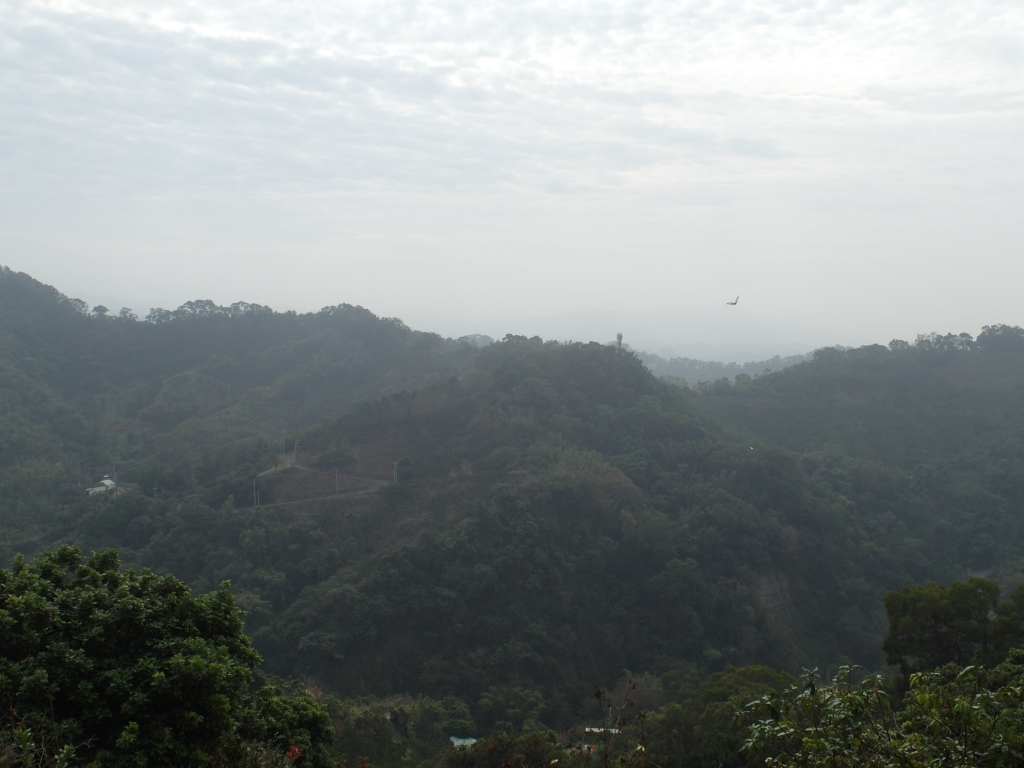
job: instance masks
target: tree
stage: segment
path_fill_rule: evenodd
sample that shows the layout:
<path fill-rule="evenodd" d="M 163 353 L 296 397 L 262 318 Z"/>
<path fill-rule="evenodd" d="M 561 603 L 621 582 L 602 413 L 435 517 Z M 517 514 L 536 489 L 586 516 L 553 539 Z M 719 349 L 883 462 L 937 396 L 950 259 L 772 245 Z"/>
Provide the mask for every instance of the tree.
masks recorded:
<path fill-rule="evenodd" d="M 478 703 L 482 711 L 489 713 L 495 718 L 495 730 L 516 734 L 524 732 L 544 730 L 539 721 L 540 714 L 544 707 L 543 697 L 538 691 L 506 686 L 490 686 Z"/>
<path fill-rule="evenodd" d="M 903 588 L 886 594 L 884 600 L 890 628 L 882 644 L 889 664 L 898 664 L 904 673 L 936 668 L 951 662 L 962 667 L 971 663 L 979 653 L 984 654 L 989 644 L 990 616 L 996 608 L 1000 589 L 994 582 L 973 576 L 967 582 L 955 582 L 945 588 L 933 583 Z"/>
<path fill-rule="evenodd" d="M 235 749 L 223 750 L 238 763 L 244 762 L 244 757 L 253 753 L 253 745 L 258 745 L 279 755 L 284 754 L 289 765 L 295 764 L 301 758 L 300 765 L 315 768 L 325 768 L 335 765 L 328 748 L 335 735 L 330 715 L 326 707 L 315 698 L 304 693 L 294 694 L 273 685 L 265 685 L 244 701 L 244 710 L 240 715 Z"/>
<path fill-rule="evenodd" d="M 729 667 L 710 675 L 690 698 L 681 703 L 671 702 L 646 717 L 646 746 L 650 759 L 664 768 L 693 768 L 712 765 L 729 768 L 750 764 L 750 755 L 741 754 L 740 749 L 748 733 L 743 721 L 736 718 L 736 712 L 755 697 L 788 688 L 794 681 L 792 677 L 763 666 Z"/>
<path fill-rule="evenodd" d="M 260 700 L 248 701 L 247 690 L 260 659 L 242 630 L 242 618 L 226 583 L 210 594 L 193 596 L 187 586 L 173 577 L 161 577 L 147 570 L 122 570 L 115 550 L 83 557 L 77 548 L 63 546 L 56 552 L 44 552 L 30 565 L 19 555 L 10 571 L 0 569 L 0 702 L 23 718 L 28 727 L 53 721 L 74 741 L 87 741 L 85 757 L 101 766 L 176 766 L 208 763 L 244 720 L 254 732 L 253 720 L 261 718 Z M 316 713 L 288 706 L 266 693 L 261 698 L 284 724 L 306 729 L 308 749 L 329 740 Z M 274 736 L 288 733 L 282 726 Z"/>
<path fill-rule="evenodd" d="M 994 664 L 1004 660 L 1012 649 L 1019 648 L 1024 644 L 1024 585 L 1020 585 L 1010 594 L 1009 599 L 999 604 L 990 625 L 990 642 L 985 655 L 980 661 L 987 664 Z"/>
<path fill-rule="evenodd" d="M 744 750 L 762 757 L 768 768 L 972 768 L 1021 765 L 1021 736 L 1013 722 L 1021 701 L 1021 688 L 1013 686 L 990 689 L 985 671 L 975 666 L 912 674 L 903 709 L 896 713 L 881 677 L 868 677 L 859 686 L 853 682 L 853 668 L 844 667 L 830 685 L 822 685 L 816 671 L 807 673 L 801 686 L 794 686 L 781 694 L 768 694 L 747 706 L 747 715 L 754 720 Z"/>

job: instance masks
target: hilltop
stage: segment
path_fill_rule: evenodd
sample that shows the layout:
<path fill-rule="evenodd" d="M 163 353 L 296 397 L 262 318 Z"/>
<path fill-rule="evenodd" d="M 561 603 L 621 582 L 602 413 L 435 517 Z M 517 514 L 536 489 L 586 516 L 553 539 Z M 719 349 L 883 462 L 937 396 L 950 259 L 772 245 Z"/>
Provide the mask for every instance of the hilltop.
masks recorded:
<path fill-rule="evenodd" d="M 302 315 L 241 302 L 224 308 L 209 301 L 192 301 L 173 311 L 155 309 L 142 321 L 127 309 L 114 316 L 101 306 L 94 309 L 24 275 L 2 267 L 0 279 L 0 514 L 25 522 L 51 517 L 53 503 L 75 497 L 83 486 L 110 472 L 147 489 L 170 494 L 186 493 L 223 477 L 223 468 L 236 462 L 266 470 L 299 429 L 339 414 L 359 399 L 421 385 L 451 374 L 471 345 L 411 330 L 394 318 L 379 318 L 363 308 L 342 304 Z M 251 475 L 237 482 L 252 484 Z"/>

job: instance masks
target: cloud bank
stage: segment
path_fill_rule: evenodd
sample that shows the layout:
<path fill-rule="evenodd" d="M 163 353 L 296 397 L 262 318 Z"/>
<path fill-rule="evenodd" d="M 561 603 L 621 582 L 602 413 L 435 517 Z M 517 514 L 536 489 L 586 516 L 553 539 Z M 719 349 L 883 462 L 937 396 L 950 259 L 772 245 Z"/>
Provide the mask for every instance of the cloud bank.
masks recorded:
<path fill-rule="evenodd" d="M 1024 7 L 1018 2 L 540 2 L 138 2 L 2 1 L 0 7 L 0 226 L 12 264 L 75 293 L 174 302 L 202 296 L 306 308 L 347 300 L 439 330 L 495 331 L 498 320 L 576 312 L 718 307 L 738 291 L 753 322 L 748 331 L 728 330 L 729 339 L 751 341 L 762 327 L 805 329 L 809 344 L 825 332 L 852 342 L 890 332 L 968 330 L 983 322 L 1024 322 L 1021 313 L 985 314 L 1010 299 L 1007 285 L 1024 277 L 1019 259 L 1024 85 Z"/>

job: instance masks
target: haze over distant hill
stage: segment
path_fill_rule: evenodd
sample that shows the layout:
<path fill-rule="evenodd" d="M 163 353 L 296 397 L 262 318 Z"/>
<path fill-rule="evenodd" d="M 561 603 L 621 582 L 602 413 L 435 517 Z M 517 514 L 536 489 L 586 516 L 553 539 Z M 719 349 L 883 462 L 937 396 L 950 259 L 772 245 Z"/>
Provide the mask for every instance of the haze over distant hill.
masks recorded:
<path fill-rule="evenodd" d="M 646 367 L 659 377 L 691 385 L 727 378 L 731 380 L 740 375 L 755 377 L 812 359 L 813 354 L 802 354 L 783 357 L 776 355 L 770 359 L 760 360 L 743 363 L 713 361 L 697 359 L 674 357 L 667 359 L 649 352 L 635 351 Z"/>
<path fill-rule="evenodd" d="M 752 301 L 750 306 L 741 298 L 742 307 L 727 307 L 724 296 L 721 301 L 704 305 L 640 311 L 625 311 L 614 309 L 569 312 L 546 316 L 525 316 L 496 319 L 471 318 L 442 324 L 453 336 L 474 332 L 483 332 L 500 339 L 507 333 L 561 340 L 604 342 L 621 332 L 633 349 L 642 349 L 666 358 L 679 357 L 737 363 L 805 353 L 815 348 L 840 343 L 847 345 L 856 342 L 855 334 L 836 334 L 835 329 L 815 328 L 809 329 L 767 318 L 762 307 Z"/>

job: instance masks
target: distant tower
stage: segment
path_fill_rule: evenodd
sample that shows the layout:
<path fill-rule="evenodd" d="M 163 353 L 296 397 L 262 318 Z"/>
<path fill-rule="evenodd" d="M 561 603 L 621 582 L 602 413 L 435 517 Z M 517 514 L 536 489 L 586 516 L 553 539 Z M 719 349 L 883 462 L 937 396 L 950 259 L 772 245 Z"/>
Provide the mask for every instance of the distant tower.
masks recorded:
<path fill-rule="evenodd" d="M 622 347 L 622 343 L 623 335 L 621 332 L 616 334 L 617 344 L 619 351 Z"/>

